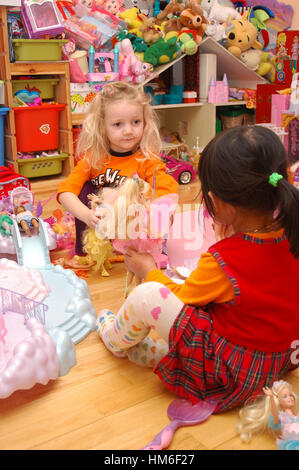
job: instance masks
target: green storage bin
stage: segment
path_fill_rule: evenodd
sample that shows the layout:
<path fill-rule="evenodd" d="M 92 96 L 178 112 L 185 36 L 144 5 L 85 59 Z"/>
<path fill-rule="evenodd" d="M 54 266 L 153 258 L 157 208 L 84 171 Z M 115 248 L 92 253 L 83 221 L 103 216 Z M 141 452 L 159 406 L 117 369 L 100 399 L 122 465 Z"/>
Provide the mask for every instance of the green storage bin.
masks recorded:
<path fill-rule="evenodd" d="M 62 161 L 70 156 L 65 153 L 61 153 L 61 154 L 53 156 L 42 157 L 26 159 L 18 159 L 18 172 L 22 175 L 28 178 L 47 176 L 58 174 L 62 173 Z"/>
<path fill-rule="evenodd" d="M 11 80 L 12 86 L 13 95 L 19 90 L 26 89 L 30 89 L 34 88 L 38 90 L 42 99 L 54 99 L 55 95 L 55 87 L 59 81 L 59 79 L 52 78 L 48 78 L 42 79 L 36 78 L 38 79 L 27 79 Z"/>
<path fill-rule="evenodd" d="M 245 107 L 235 106 L 230 108 L 226 107 L 221 108 L 220 107 L 218 111 L 221 119 L 222 124 L 222 128 L 225 129 L 236 127 L 244 125 L 244 121 L 245 117 L 246 109 Z"/>
<path fill-rule="evenodd" d="M 62 46 L 68 42 L 67 40 L 57 39 L 14 39 L 12 40 L 17 62 L 18 61 L 58 61 L 62 60 Z"/>

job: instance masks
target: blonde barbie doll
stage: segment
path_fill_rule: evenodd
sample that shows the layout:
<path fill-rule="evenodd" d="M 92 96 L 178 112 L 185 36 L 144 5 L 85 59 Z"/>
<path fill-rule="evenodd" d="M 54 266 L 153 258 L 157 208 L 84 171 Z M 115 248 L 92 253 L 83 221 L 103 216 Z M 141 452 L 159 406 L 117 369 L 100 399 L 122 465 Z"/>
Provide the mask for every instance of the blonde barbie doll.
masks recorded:
<path fill-rule="evenodd" d="M 274 382 L 272 388 L 265 387 L 263 390 L 264 395 L 253 403 L 246 406 L 240 411 L 240 420 L 237 425 L 237 431 L 240 435 L 241 441 L 248 442 L 251 438 L 253 433 L 265 430 L 269 428 L 279 433 L 279 436 L 276 441 L 279 450 L 299 450 L 299 414 L 295 414 L 294 410 L 297 398 L 291 386 L 288 382 L 281 380 Z"/>

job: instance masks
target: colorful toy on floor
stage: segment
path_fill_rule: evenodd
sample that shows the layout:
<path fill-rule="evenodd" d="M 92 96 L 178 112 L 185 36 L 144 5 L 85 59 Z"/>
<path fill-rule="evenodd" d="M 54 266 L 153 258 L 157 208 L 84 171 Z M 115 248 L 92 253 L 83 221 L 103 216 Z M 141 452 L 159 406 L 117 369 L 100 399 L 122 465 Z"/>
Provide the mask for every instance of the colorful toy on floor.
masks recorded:
<path fill-rule="evenodd" d="M 167 410 L 168 417 L 171 421 L 149 444 L 141 450 L 159 450 L 166 449 L 170 444 L 177 428 L 184 426 L 192 426 L 203 422 L 209 418 L 209 417 L 214 411 L 217 405 L 217 401 L 198 401 L 194 406 L 188 400 L 182 399 L 175 399 L 169 406 Z"/>
<path fill-rule="evenodd" d="M 291 384 L 283 380 L 275 381 L 271 387 L 263 387 L 264 395 L 255 400 L 254 403 L 249 404 L 240 410 L 240 420 L 237 424 L 236 430 L 240 435 L 242 442 L 248 442 L 252 439 L 252 434 L 263 431 L 267 428 L 279 433 L 276 442 L 279 450 L 299 450 L 299 414 L 295 415 L 295 406 L 297 401 L 297 397 L 292 388 Z"/>

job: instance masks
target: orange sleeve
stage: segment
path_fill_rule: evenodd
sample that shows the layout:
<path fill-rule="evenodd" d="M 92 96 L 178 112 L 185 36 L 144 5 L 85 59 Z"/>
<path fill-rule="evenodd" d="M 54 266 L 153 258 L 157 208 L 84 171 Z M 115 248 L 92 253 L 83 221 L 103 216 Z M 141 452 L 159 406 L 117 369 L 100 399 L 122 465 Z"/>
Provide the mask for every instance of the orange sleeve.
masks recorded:
<path fill-rule="evenodd" d="M 146 281 L 153 281 L 161 283 L 167 287 L 179 298 L 186 304 L 201 306 L 207 305 L 211 302 L 221 303 L 233 300 L 234 298 L 234 290 L 230 281 L 211 253 L 203 253 L 199 261 L 197 267 L 183 284 L 178 284 L 174 282 L 159 270 L 155 269 L 149 272 L 146 278 Z"/>
<path fill-rule="evenodd" d="M 57 193 L 56 198 L 59 203 L 59 195 L 64 192 L 69 192 L 73 193 L 77 196 L 79 195 L 84 184 L 84 183 L 90 179 L 90 167 L 86 160 L 80 160 L 74 169 L 64 181 L 60 183 Z"/>
<path fill-rule="evenodd" d="M 157 168 L 156 175 L 156 190 L 155 197 L 157 198 L 170 193 L 178 194 L 178 184 L 172 176 L 166 173 L 166 166 L 159 157 L 154 157 L 143 160 L 141 166 L 138 170 L 139 176 L 146 181 L 153 187 L 154 171 Z"/>

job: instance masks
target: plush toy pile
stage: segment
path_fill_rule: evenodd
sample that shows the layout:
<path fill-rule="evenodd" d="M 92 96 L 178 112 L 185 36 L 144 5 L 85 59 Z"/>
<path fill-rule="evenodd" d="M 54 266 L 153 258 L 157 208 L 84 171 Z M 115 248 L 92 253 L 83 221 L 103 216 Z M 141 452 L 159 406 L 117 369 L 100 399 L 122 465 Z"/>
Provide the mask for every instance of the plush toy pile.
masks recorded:
<path fill-rule="evenodd" d="M 247 7 L 246 1 L 226 0 L 170 0 L 169 3 L 150 0 L 79 0 L 53 1 L 60 10 L 64 27 L 63 35 L 70 41 L 64 48 L 64 58 L 70 60 L 71 82 L 103 82 L 111 80 L 121 80 L 140 83 L 149 78 L 155 67 L 172 61 L 181 54 L 192 55 L 196 53 L 201 42 L 206 35 L 218 41 L 249 68 L 273 82 L 274 78 L 275 57 L 263 50 L 267 40 L 267 19 L 274 17 L 273 13 L 266 7 Z M 77 50 L 86 51 L 85 64 L 77 59 Z M 30 38 L 30 32 L 24 23 L 25 34 Z M 49 35 L 49 25 L 45 25 L 45 35 Z M 24 6 L 28 0 L 23 0 L 21 12 Z M 237 11 L 240 5 L 244 7 L 241 12 Z M 14 36 L 18 37 L 18 31 L 14 30 Z M 111 52 L 110 57 L 104 55 Z M 86 74 L 86 66 L 90 72 Z"/>

